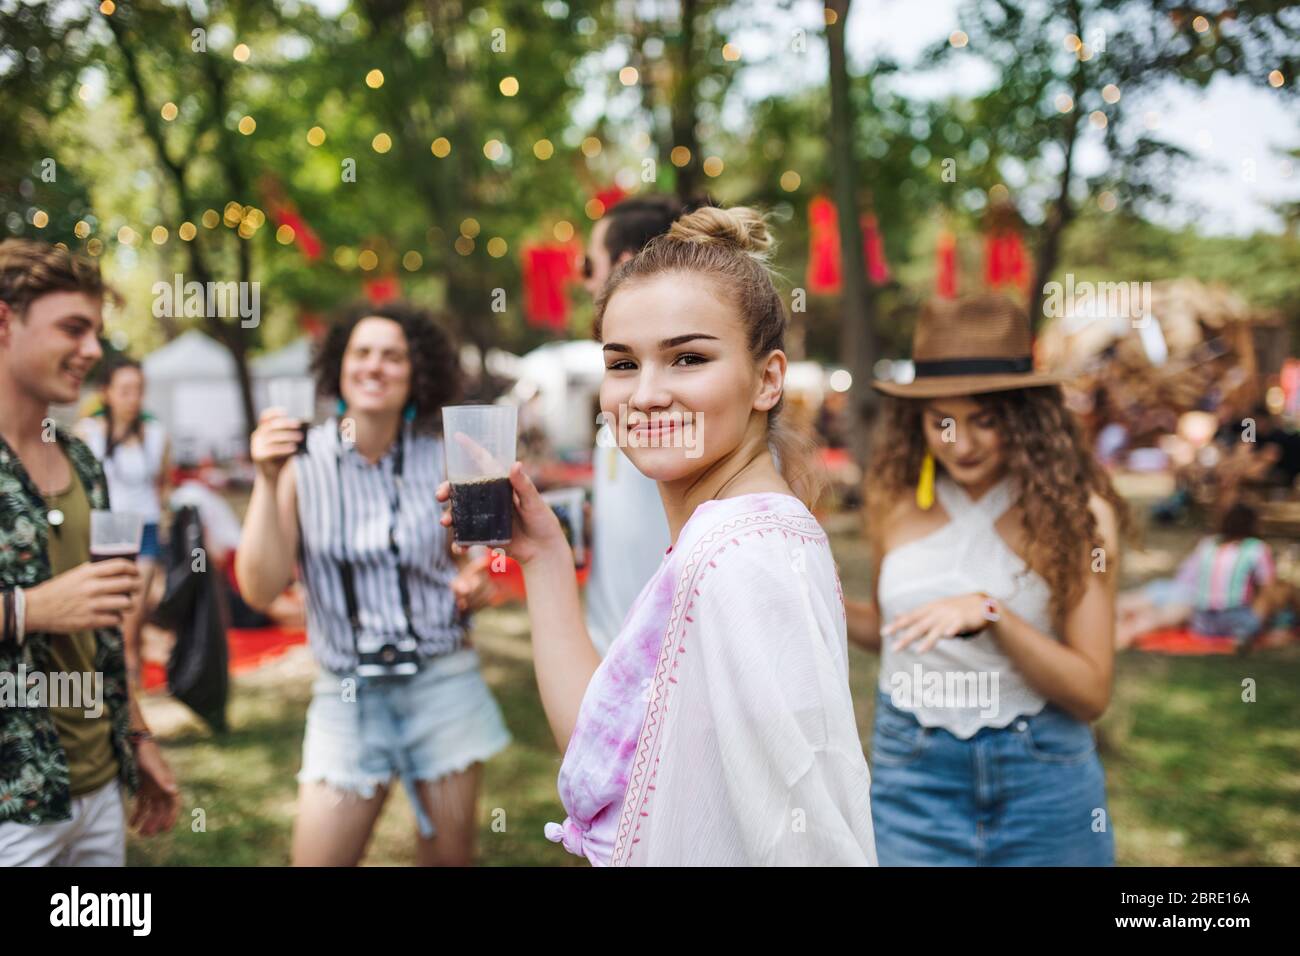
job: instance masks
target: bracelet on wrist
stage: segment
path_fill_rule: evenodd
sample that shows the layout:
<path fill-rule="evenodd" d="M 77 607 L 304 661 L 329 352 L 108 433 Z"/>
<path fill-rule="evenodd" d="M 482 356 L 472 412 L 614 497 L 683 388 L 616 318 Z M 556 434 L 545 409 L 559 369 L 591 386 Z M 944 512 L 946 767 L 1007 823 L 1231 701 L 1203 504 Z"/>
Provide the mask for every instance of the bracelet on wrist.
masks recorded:
<path fill-rule="evenodd" d="M 17 644 L 21 646 L 25 642 L 26 630 L 26 607 L 27 595 L 21 587 L 15 587 L 13 592 L 14 596 L 15 622 L 15 639 Z"/>
<path fill-rule="evenodd" d="M 3 628 L 0 632 L 0 642 L 8 643 L 12 640 L 16 641 L 15 615 L 16 616 L 14 591 L 10 590 L 4 592 L 0 602 L 0 607 L 3 611 Z"/>
<path fill-rule="evenodd" d="M 155 736 L 148 730 L 133 730 L 128 732 L 127 739 L 133 746 L 137 746 L 143 742 L 153 740 Z"/>
<path fill-rule="evenodd" d="M 983 599 L 984 605 L 983 613 L 986 622 L 991 623 L 996 623 L 1000 621 L 1002 616 L 1002 611 L 1001 602 L 993 596 L 983 592 L 979 592 L 979 596 Z"/>
<path fill-rule="evenodd" d="M 996 623 L 1001 620 L 1002 612 L 1001 603 L 995 598 L 983 592 L 976 592 L 975 596 L 979 597 L 983 603 L 982 613 L 985 623 L 975 629 L 962 631 L 954 636 L 963 639 L 968 639 L 976 637 L 984 633 L 990 624 Z"/>
<path fill-rule="evenodd" d="M 3 594 L 3 608 L 4 616 L 3 629 L 0 633 L 0 641 L 9 642 L 11 641 L 20 646 L 24 643 L 26 632 L 26 594 L 21 587 L 15 587 Z"/>

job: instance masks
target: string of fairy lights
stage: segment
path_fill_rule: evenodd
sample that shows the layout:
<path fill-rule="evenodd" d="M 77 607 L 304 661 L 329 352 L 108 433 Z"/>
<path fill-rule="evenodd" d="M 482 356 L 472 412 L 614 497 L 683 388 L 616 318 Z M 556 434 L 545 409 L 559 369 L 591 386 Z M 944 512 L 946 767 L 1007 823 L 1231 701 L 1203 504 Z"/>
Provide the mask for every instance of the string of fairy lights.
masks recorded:
<path fill-rule="evenodd" d="M 267 214 L 258 206 L 230 200 L 219 213 L 214 207 L 199 215 L 199 225 L 187 220 L 174 227 L 174 236 L 184 243 L 197 240 L 200 226 L 209 232 L 225 225 L 244 240 L 252 240 L 267 222 Z M 173 231 L 161 223 L 138 230 L 126 223 L 108 237 L 122 246 L 137 247 L 148 241 L 162 247 L 172 239 Z M 344 244 L 333 249 L 332 260 L 340 269 L 370 272 L 380 268 L 381 260 L 374 248 L 355 250 Z M 478 248 L 482 226 L 475 218 L 464 218 L 451 245 L 457 254 L 468 257 Z M 98 222 L 92 214 L 76 222 L 73 235 L 84 243 L 84 251 L 95 258 L 105 253 L 105 240 L 94 234 Z M 494 137 L 483 143 L 482 154 L 491 163 L 507 164 L 513 156 L 507 144 Z M 1097 54 L 1080 36 L 1070 33 L 1062 38 L 1064 49 L 1086 62 Z M 1232 10 L 1217 15 L 1213 24 L 1205 15 L 1195 15 L 1190 23 L 1194 33 L 1205 34 L 1233 16 Z M 541 137 L 532 144 L 531 152 L 538 162 L 546 162 L 558 155 L 554 141 Z M 799 192 L 804 180 L 795 169 L 785 169 L 778 178 L 779 189 L 787 193 Z M 576 148 L 589 161 L 601 155 L 605 145 L 596 135 L 587 135 Z M 710 179 L 721 176 L 726 166 L 721 156 L 710 154 L 702 158 L 699 169 Z M 509 243 L 502 236 L 491 236 L 481 243 L 488 256 L 498 259 L 508 255 Z M 695 157 L 687 146 L 677 145 L 669 149 L 668 159 L 677 169 L 687 167 Z M 452 155 L 453 142 L 442 134 L 430 142 L 430 154 L 440 161 Z M 555 241 L 567 244 L 577 232 L 573 223 L 563 218 L 551 226 Z M 394 145 L 391 135 L 383 130 L 372 137 L 369 147 L 378 155 L 388 154 Z M 423 267 L 424 256 L 412 248 L 401 255 L 401 267 L 415 273 Z M 325 127 L 316 124 L 306 131 L 305 139 L 312 148 L 322 147 L 329 137 Z M 641 81 L 640 70 L 630 64 L 617 71 L 618 82 L 631 88 Z M 509 99 L 521 91 L 518 77 L 508 74 L 497 83 L 500 94 Z M 288 247 L 298 238 L 294 227 L 286 223 L 275 228 L 275 242 Z M 584 215 L 595 222 L 607 211 L 604 201 L 596 197 L 585 202 Z M 1055 109 L 1062 114 L 1072 113 L 1078 105 L 1068 93 L 1058 93 L 1052 100 Z M 363 84 L 373 91 L 383 87 L 387 78 L 378 67 L 366 71 Z M 1118 197 L 1107 189 L 1096 196 L 1098 208 L 1107 213 L 1118 208 Z M 1117 84 L 1107 83 L 1099 92 L 1105 105 L 1119 104 L 1122 94 Z M 175 101 L 163 103 L 158 113 L 165 123 L 176 122 L 181 112 Z M 242 115 L 234 126 L 244 136 L 256 134 L 257 122 L 253 115 Z M 249 45 L 241 41 L 232 47 L 230 56 L 242 65 L 253 58 Z M 49 226 L 49 212 L 33 207 L 27 219 L 38 230 Z M 1007 202 L 1010 194 L 1005 185 L 998 183 L 986 191 L 991 203 Z M 1088 113 L 1088 123 L 1095 129 L 1104 131 L 1110 120 L 1100 108 Z M 651 136 L 642 130 L 631 138 L 631 147 L 642 153 L 650 151 Z M 729 41 L 721 49 L 722 60 L 735 63 L 743 57 L 739 46 Z M 968 48 L 971 38 L 962 30 L 953 30 L 947 41 L 956 49 Z M 1280 70 L 1272 70 L 1265 79 L 1272 88 L 1281 88 L 1287 80 Z M 1159 127 L 1159 115 L 1149 111 L 1142 117 L 1147 130 Z M 114 0 L 103 0 L 98 9 L 106 18 L 116 11 Z M 836 23 L 837 12 L 826 7 L 823 20 L 828 27 Z M 90 102 L 93 93 L 84 83 L 77 92 L 82 102 Z M 428 240 L 447 239 L 442 229 L 435 227 L 428 230 Z M 1171 13 L 1177 27 L 1182 28 L 1186 11 Z M 625 170 L 627 185 L 634 184 L 636 176 Z"/>

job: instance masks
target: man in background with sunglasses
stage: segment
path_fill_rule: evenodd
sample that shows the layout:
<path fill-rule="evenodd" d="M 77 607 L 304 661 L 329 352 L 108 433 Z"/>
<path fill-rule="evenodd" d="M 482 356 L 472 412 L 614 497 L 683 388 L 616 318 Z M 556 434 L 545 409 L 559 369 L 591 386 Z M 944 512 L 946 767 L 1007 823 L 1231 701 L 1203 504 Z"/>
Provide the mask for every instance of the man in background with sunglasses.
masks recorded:
<path fill-rule="evenodd" d="M 620 629 L 626 614 L 644 586 L 658 569 L 671 540 L 657 483 L 641 474 L 618 447 L 613 429 L 600 423 L 593 455 L 592 566 L 586 589 L 586 616 L 589 633 L 602 658 Z M 583 285 L 595 300 L 617 266 L 638 254 L 652 239 L 667 232 L 678 217 L 710 202 L 706 200 L 684 202 L 671 195 L 653 194 L 626 198 L 610 208 L 593 226 L 583 264 Z"/>
<path fill-rule="evenodd" d="M 177 817 L 178 792 L 171 774 L 128 689 L 120 625 L 139 588 L 135 562 L 122 558 L 90 562 L 90 512 L 109 509 L 103 470 L 86 445 L 53 424 L 48 407 L 78 401 L 83 381 L 101 356 L 103 285 L 97 264 L 55 245 L 15 239 L 0 242 L 0 865 L 122 866 L 125 860 L 124 790 L 137 793 L 131 824 L 147 836 L 170 829 Z"/>

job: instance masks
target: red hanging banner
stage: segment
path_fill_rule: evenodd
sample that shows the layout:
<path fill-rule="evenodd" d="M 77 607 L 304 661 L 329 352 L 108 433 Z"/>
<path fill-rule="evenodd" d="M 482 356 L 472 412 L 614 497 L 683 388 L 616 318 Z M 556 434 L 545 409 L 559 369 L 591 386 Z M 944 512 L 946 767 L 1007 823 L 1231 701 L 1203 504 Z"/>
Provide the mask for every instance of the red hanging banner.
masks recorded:
<path fill-rule="evenodd" d="M 281 184 L 273 175 L 267 174 L 260 179 L 260 186 L 270 212 L 271 218 L 277 227 L 287 225 L 293 230 L 295 243 L 303 255 L 310 261 L 314 261 L 320 257 L 323 251 L 323 244 L 316 233 L 298 212 L 294 203 L 287 197 Z"/>
<path fill-rule="evenodd" d="M 325 320 L 321 315 L 315 312 L 304 311 L 299 313 L 298 320 L 299 328 L 310 338 L 314 341 L 320 341 L 323 337 L 327 327 Z"/>
<path fill-rule="evenodd" d="M 864 256 L 869 281 L 875 285 L 882 285 L 890 281 L 890 272 L 885 257 L 882 234 L 879 229 L 876 214 L 868 213 L 861 217 L 861 227 L 863 235 Z"/>
<path fill-rule="evenodd" d="M 991 290 L 1007 285 L 1012 286 L 1026 293 L 1030 282 L 1027 254 L 1019 232 L 1003 231 L 985 236 L 985 281 Z"/>
<path fill-rule="evenodd" d="M 837 294 L 842 288 L 842 258 L 837 209 L 831 200 L 823 196 L 816 196 L 809 203 L 809 259 L 806 278 L 807 289 L 814 294 Z M 860 216 L 863 245 L 864 266 L 869 282 L 878 286 L 890 281 L 891 274 L 885 256 L 883 240 L 876 215 L 871 211 Z"/>
<path fill-rule="evenodd" d="M 363 288 L 367 300 L 374 305 L 381 305 L 386 302 L 396 299 L 400 296 L 401 292 L 400 282 L 395 275 L 389 274 L 365 281 Z"/>
<path fill-rule="evenodd" d="M 604 211 L 607 212 L 628 195 L 622 188 L 615 184 L 605 189 L 597 191 L 594 195 L 593 198 L 600 202 Z"/>
<path fill-rule="evenodd" d="M 572 244 L 541 244 L 523 247 L 522 256 L 522 270 L 524 289 L 524 315 L 529 324 L 562 332 L 567 326 L 569 310 L 567 285 L 575 276 L 575 254 Z"/>
<path fill-rule="evenodd" d="M 830 200 L 823 196 L 816 196 L 810 202 L 808 210 L 809 220 L 809 258 L 806 281 L 809 292 L 816 294 L 834 294 L 840 291 L 842 279 L 841 270 L 841 258 L 836 209 Z"/>
<path fill-rule="evenodd" d="M 985 239 L 984 244 L 985 284 L 991 291 L 1003 286 L 1012 286 L 1027 295 L 1031 280 L 1030 274 L 1032 267 L 1022 236 L 1024 223 L 1013 203 L 1005 198 L 991 204 L 984 218 Z"/>
<path fill-rule="evenodd" d="M 304 256 L 310 261 L 314 261 L 320 258 L 323 248 L 323 244 L 317 235 L 300 215 L 290 207 L 283 207 L 273 212 L 273 219 L 277 225 L 287 225 L 293 230 L 295 243 Z"/>
<path fill-rule="evenodd" d="M 945 229 L 939 234 L 936 246 L 937 265 L 935 291 L 939 298 L 951 299 L 957 296 L 957 269 L 956 240 L 954 234 L 949 230 Z"/>

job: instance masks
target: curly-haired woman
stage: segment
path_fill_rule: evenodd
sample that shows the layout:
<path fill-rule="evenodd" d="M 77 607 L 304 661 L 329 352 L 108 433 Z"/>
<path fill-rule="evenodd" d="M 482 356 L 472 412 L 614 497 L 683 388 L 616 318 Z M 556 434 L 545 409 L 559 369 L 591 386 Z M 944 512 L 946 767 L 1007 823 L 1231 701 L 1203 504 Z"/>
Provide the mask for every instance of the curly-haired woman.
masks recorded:
<path fill-rule="evenodd" d="M 500 751 L 510 740 L 497 705 L 480 675 L 477 654 L 466 644 L 467 614 L 483 604 L 492 589 L 484 566 L 477 563 L 458 571 L 434 496 L 444 474 L 439 409 L 454 398 L 459 385 L 457 352 L 427 313 L 406 304 L 356 308 L 331 328 L 315 361 L 318 391 L 338 398 L 338 414 L 308 432 L 305 450 L 296 456 L 302 425 L 279 409 L 266 409 L 250 442 L 257 475 L 235 563 L 240 590 L 253 607 L 265 607 L 290 583 L 296 562 L 307 594 L 308 638 L 321 669 L 307 717 L 292 858 L 296 865 L 351 865 L 360 861 L 394 775 L 403 779 L 420 823 L 417 859 L 424 865 L 465 865 L 472 861 L 476 821 L 475 806 L 482 761 Z"/>
<path fill-rule="evenodd" d="M 882 653 L 873 743 L 871 802 L 881 865 L 1111 865 L 1114 852 L 1103 774 L 1088 724 L 1102 715 L 1111 696 L 1117 543 L 1123 504 L 1085 447 L 1053 377 L 1033 372 L 1029 324 L 1022 310 L 1001 296 L 929 305 L 920 318 L 914 340 L 915 379 L 907 385 L 877 383 L 893 400 L 883 413 L 874 448 L 881 449 L 868 480 L 869 532 L 877 559 L 872 602 L 848 602 L 849 639 Z"/>

